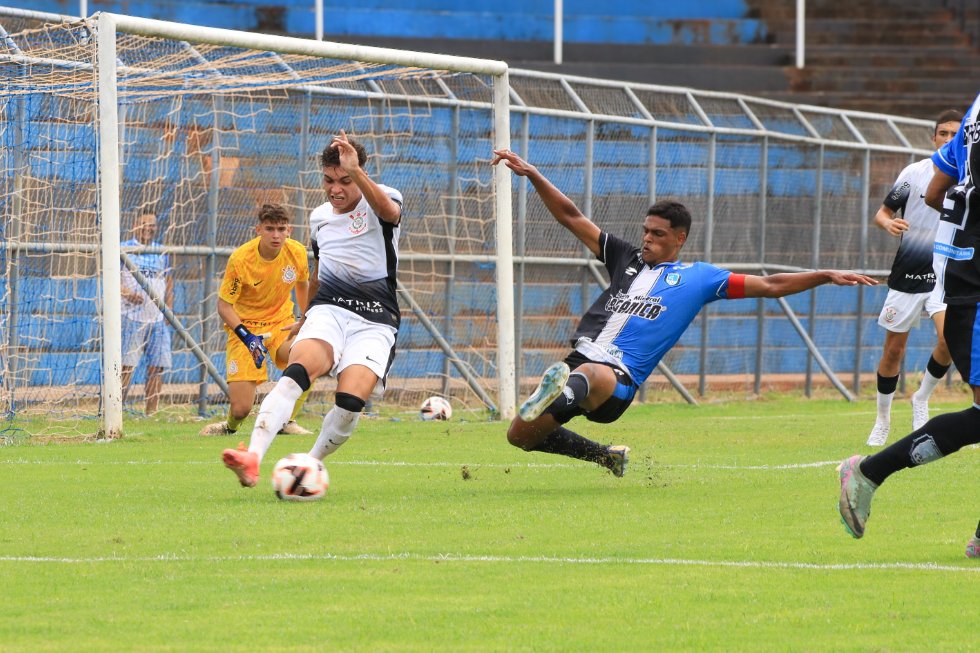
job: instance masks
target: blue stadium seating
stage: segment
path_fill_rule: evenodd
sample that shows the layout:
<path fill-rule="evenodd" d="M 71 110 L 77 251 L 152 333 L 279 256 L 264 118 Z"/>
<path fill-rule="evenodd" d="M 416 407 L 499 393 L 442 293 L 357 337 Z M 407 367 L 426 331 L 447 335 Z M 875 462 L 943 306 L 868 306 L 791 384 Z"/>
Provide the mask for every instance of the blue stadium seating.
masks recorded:
<path fill-rule="evenodd" d="M 415 38 L 437 38 L 530 41 L 548 41 L 552 39 L 554 3 L 550 0 L 506 0 L 481 9 L 456 0 L 339 0 L 326 5 L 324 30 L 328 35 Z M 765 23 L 748 16 L 749 12 L 745 0 L 705 0 L 695 3 L 680 3 L 667 0 L 625 0 L 598 6 L 594 3 L 565 2 L 563 32 L 566 42 L 597 43 L 627 43 L 724 44 L 758 42 L 766 37 Z M 314 34 L 314 3 L 310 0 L 199 0 L 188 2 L 140 0 L 105 0 L 96 7 L 104 11 L 235 30 L 282 31 L 294 35 Z M 58 13 L 73 13 L 78 7 L 66 6 L 65 0 L 6 0 L 11 7 Z"/>

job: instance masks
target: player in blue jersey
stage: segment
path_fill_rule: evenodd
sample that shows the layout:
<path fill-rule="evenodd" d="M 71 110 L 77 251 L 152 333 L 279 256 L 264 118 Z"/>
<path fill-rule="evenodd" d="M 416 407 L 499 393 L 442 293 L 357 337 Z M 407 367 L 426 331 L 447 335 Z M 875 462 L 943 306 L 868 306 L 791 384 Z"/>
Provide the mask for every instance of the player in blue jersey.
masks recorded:
<path fill-rule="evenodd" d="M 691 228 L 691 215 L 682 204 L 665 200 L 650 207 L 643 221 L 640 248 L 602 230 L 579 211 L 575 204 L 529 163 L 508 150 L 495 150 L 492 165 L 503 163 L 517 175 L 527 177 L 552 215 L 606 265 L 611 283 L 582 318 L 572 340 L 574 349 L 565 360 L 550 367 L 531 396 L 523 403 L 507 434 L 510 443 L 525 450 L 554 453 L 594 462 L 621 476 L 625 473 L 630 450 L 626 445 L 601 445 L 567 429 L 564 424 L 578 415 L 597 423 L 612 423 L 626 411 L 640 386 L 706 304 L 716 300 L 749 297 L 781 297 L 828 283 L 840 285 L 877 284 L 872 278 L 851 272 L 823 271 L 778 274 L 765 277 L 732 273 L 703 262 L 681 263 L 678 256 Z"/>
<path fill-rule="evenodd" d="M 968 445 L 980 443 L 980 364 L 974 364 L 980 357 L 980 324 L 978 310 L 980 299 L 980 272 L 976 264 L 975 252 L 980 240 L 980 201 L 971 172 L 980 166 L 980 95 L 961 121 L 957 134 L 931 157 L 936 170 L 925 194 L 926 203 L 941 212 L 934 248 L 934 266 L 938 282 L 944 289 L 943 300 L 947 306 L 944 335 L 953 363 L 973 390 L 974 404 L 965 410 L 936 416 L 908 435 L 873 456 L 852 455 L 838 466 L 840 481 L 839 510 L 847 531 L 857 539 L 864 535 L 874 493 L 887 478 L 900 470 L 929 463 L 951 454 Z M 967 557 L 980 557 L 980 530 L 967 547 Z"/>

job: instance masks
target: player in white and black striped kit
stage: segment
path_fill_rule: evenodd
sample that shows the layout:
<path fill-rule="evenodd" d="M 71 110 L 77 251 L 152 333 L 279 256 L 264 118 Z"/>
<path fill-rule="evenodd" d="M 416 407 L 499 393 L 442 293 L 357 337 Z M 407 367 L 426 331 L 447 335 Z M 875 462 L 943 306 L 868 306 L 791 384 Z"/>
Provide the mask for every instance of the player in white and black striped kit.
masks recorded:
<path fill-rule="evenodd" d="M 692 225 L 692 214 L 682 204 L 664 199 L 649 207 L 640 227 L 641 243 L 639 247 L 600 229 L 532 165 L 510 150 L 493 150 L 493 166 L 502 163 L 514 173 L 527 178 L 552 216 L 604 264 L 610 276 L 610 284 L 583 316 L 572 339 L 572 353 L 546 370 L 538 387 L 520 407 L 507 432 L 508 442 L 525 450 L 557 454 L 597 463 L 619 477 L 625 474 L 631 449 L 625 445 L 602 445 L 564 427 L 578 415 L 596 423 L 608 424 L 617 420 L 630 405 L 636 393 L 663 356 L 673 347 L 704 305 L 717 300 L 751 297 L 782 297 L 828 283 L 840 285 L 873 285 L 877 282 L 864 275 L 833 270 L 778 274 L 762 277 L 731 272 L 703 262 L 682 263 L 678 258 Z"/>
<path fill-rule="evenodd" d="M 386 376 L 393 360 L 400 317 L 396 294 L 396 280 L 402 199 L 400 191 L 374 182 L 363 169 L 368 157 L 363 146 L 341 131 L 321 154 L 323 185 L 329 200 L 311 213 L 311 242 L 317 271 L 309 283 L 311 300 L 289 355 L 289 363 L 278 383 L 261 404 L 248 448 L 226 449 L 223 453 L 223 464 L 236 473 L 242 486 L 251 487 L 257 482 L 260 463 L 302 393 L 309 389 L 316 378 L 328 374 L 338 378 L 334 407 L 327 413 L 310 455 L 322 460 L 349 439 L 372 392 L 383 392 Z"/>
<path fill-rule="evenodd" d="M 871 446 L 884 446 L 889 434 L 892 401 L 897 387 L 901 363 L 905 354 L 909 331 L 918 325 L 923 309 L 934 322 L 937 332 L 937 341 L 923 374 L 920 386 L 911 399 L 913 414 L 912 429 L 918 429 L 929 419 L 928 402 L 934 389 L 949 369 L 951 359 L 942 335 L 946 306 L 942 300 L 942 288 L 936 286 L 933 265 L 933 245 L 940 214 L 924 203 L 924 194 L 933 176 L 933 164 L 929 157 L 908 166 L 902 171 L 874 217 L 874 225 L 901 239 L 888 280 L 889 290 L 878 319 L 878 324 L 886 330 L 883 352 L 877 368 L 877 419 L 866 443 Z M 963 116 L 962 112 L 948 109 L 938 116 L 934 126 L 933 143 L 937 150 L 953 137 Z"/>
<path fill-rule="evenodd" d="M 847 531 L 857 539 L 864 535 L 874 493 L 887 478 L 899 471 L 933 462 L 958 451 L 968 445 L 980 443 L 980 278 L 976 248 L 980 247 L 980 200 L 974 175 L 980 168 L 980 95 L 966 113 L 955 136 L 931 157 L 935 172 L 924 194 L 926 203 L 941 213 L 934 246 L 934 266 L 947 308 L 944 335 L 953 363 L 973 392 L 973 405 L 966 410 L 938 415 L 893 444 L 871 456 L 854 455 L 842 462 L 838 469 L 840 482 L 839 511 Z M 966 555 L 972 558 L 980 557 L 980 526 L 967 546 Z"/>

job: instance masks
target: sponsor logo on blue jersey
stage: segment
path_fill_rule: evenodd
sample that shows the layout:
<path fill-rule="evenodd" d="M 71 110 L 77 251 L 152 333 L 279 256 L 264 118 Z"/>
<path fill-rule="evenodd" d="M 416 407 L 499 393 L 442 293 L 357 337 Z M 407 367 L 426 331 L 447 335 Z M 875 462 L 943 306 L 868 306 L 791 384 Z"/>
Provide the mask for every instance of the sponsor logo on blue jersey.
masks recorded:
<path fill-rule="evenodd" d="M 607 301 L 605 309 L 611 313 L 625 314 L 655 321 L 666 308 L 661 303 L 661 297 L 635 297 L 619 291 Z"/>
<path fill-rule="evenodd" d="M 971 260 L 974 255 L 974 247 L 964 248 L 956 247 L 947 243 L 936 242 L 934 245 L 934 252 L 951 259 L 960 261 L 965 260 Z"/>

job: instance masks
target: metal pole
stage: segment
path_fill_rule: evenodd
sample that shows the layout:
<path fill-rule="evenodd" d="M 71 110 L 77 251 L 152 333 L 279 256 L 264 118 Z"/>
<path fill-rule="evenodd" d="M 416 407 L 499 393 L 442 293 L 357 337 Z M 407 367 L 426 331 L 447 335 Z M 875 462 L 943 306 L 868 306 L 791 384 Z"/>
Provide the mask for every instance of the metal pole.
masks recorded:
<path fill-rule="evenodd" d="M 563 63 L 563 0 L 554 0 L 554 63 L 559 64 Z"/>
<path fill-rule="evenodd" d="M 819 266 L 822 219 L 822 199 L 824 175 L 824 147 L 822 144 L 819 148 L 816 185 L 811 247 L 811 267 L 816 270 Z M 818 289 L 814 289 L 810 292 L 808 335 L 812 341 L 816 328 L 816 302 Z M 812 368 L 813 358 L 812 354 L 807 357 L 806 370 L 805 392 L 807 397 L 811 397 L 813 389 L 812 384 Z"/>
<path fill-rule="evenodd" d="M 796 69 L 803 69 L 805 65 L 805 0 L 796 0 Z"/>
<path fill-rule="evenodd" d="M 524 289 L 527 264 L 524 259 L 526 252 L 526 246 L 528 181 L 526 177 L 518 177 L 518 183 L 516 238 L 515 248 L 518 256 L 517 275 L 515 286 L 515 371 L 516 383 L 519 393 L 521 382 L 525 373 L 525 369 L 523 357 L 524 319 Z M 520 154 L 526 161 L 529 157 L 530 117 L 526 112 L 521 119 L 521 131 Z"/>
<path fill-rule="evenodd" d="M 862 272 L 867 269 L 868 227 L 870 184 L 870 150 L 866 150 L 863 159 L 861 193 L 862 191 L 861 206 L 860 236 L 859 251 L 859 265 Z M 856 396 L 860 394 L 861 361 L 863 351 L 862 340 L 864 329 L 864 286 L 857 285 L 857 316 L 855 334 L 855 352 L 853 382 L 853 391 Z"/>
<path fill-rule="evenodd" d="M 315 0 L 315 37 L 317 41 L 323 41 L 323 0 Z"/>
<path fill-rule="evenodd" d="M 763 137 L 760 165 L 760 200 L 759 204 L 760 218 L 760 247 L 759 251 L 760 269 L 764 270 L 766 255 L 768 173 L 768 137 Z M 761 383 L 763 364 L 763 344 L 765 336 L 765 299 L 760 297 L 757 301 L 757 325 L 755 363 L 754 394 L 761 395 Z"/>
<path fill-rule="evenodd" d="M 593 203 L 594 171 L 595 163 L 594 159 L 595 141 L 595 121 L 589 120 L 586 136 L 586 146 L 584 166 L 583 213 L 591 219 L 593 215 Z M 590 305 L 591 285 L 588 278 L 587 270 L 583 270 L 580 279 L 580 294 L 583 311 Z M 593 255 L 583 244 L 580 249 L 583 253 L 584 258 L 588 259 Z"/>
<path fill-rule="evenodd" d="M 451 257 L 447 264 L 447 278 L 444 295 L 445 313 L 443 323 L 445 338 L 451 343 L 454 337 L 454 323 L 455 311 L 453 305 L 453 299 L 455 294 L 456 260 L 452 258 L 455 254 L 455 238 L 457 221 L 459 177 L 458 164 L 460 117 L 459 107 L 453 107 L 451 119 L 450 158 L 448 173 L 449 178 L 447 190 L 449 215 L 447 239 L 448 253 Z M 447 355 L 443 360 L 443 375 L 442 392 L 443 396 L 449 396 L 450 385 L 451 361 Z"/>
<path fill-rule="evenodd" d="M 215 97 L 212 128 L 213 136 L 211 144 L 211 164 L 208 193 L 208 212 L 206 232 L 207 243 L 211 250 L 205 260 L 203 291 L 200 312 L 202 328 L 202 342 L 207 343 L 209 339 L 208 335 L 221 331 L 215 327 L 216 315 L 216 299 L 212 297 L 214 293 L 214 279 L 216 275 L 216 256 L 213 249 L 217 246 L 217 216 L 219 209 L 220 163 L 220 120 L 223 113 L 223 101 L 220 95 Z M 199 369 L 199 386 L 198 409 L 199 415 L 203 416 L 207 415 L 208 397 L 208 384 L 207 365 L 202 365 Z"/>
<path fill-rule="evenodd" d="M 716 152 L 716 133 L 711 133 L 709 141 L 709 156 L 707 174 L 707 209 L 705 227 L 705 240 L 703 256 L 704 260 L 710 261 L 712 257 L 712 248 L 714 220 L 714 207 Z M 701 310 L 701 329 L 699 363 L 699 375 L 698 392 L 701 397 L 705 396 L 707 388 L 707 359 L 709 318 L 710 314 L 709 306 L 705 305 Z"/>

